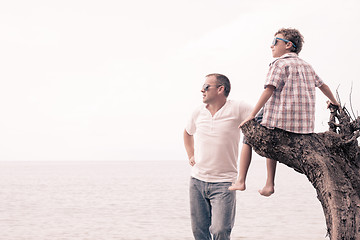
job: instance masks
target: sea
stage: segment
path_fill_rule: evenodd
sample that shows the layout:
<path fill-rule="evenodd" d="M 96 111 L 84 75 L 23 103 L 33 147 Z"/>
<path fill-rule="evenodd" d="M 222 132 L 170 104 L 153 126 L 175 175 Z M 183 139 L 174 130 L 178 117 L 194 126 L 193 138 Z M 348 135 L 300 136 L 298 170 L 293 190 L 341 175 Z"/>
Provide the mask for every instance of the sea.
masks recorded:
<path fill-rule="evenodd" d="M 188 186 L 190 177 L 190 167 L 186 160 L 182 161 L 167 161 L 0 161 L 0 240 L 151 240 L 182 240 L 193 239 L 190 223 Z M 237 192 L 237 207 L 236 220 L 231 239 L 244 240 L 317 240 L 326 239 L 326 226 L 322 208 L 315 190 L 305 176 L 282 164 L 278 164 L 275 193 L 270 197 L 262 197 L 257 191 L 264 185 L 266 176 L 265 159 L 256 156 L 251 163 L 248 175 L 246 191 Z"/>

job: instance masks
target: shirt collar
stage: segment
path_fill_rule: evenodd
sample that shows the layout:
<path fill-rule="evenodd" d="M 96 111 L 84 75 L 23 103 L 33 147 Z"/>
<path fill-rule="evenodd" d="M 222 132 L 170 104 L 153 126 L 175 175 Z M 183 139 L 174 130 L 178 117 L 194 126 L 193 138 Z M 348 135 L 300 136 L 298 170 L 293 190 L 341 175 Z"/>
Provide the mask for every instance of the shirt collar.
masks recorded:
<path fill-rule="evenodd" d="M 296 53 L 292 52 L 288 53 L 287 53 L 278 58 L 277 58 L 272 62 L 269 64 L 270 66 L 278 60 L 280 59 L 291 58 L 297 58 L 298 56 Z"/>
<path fill-rule="evenodd" d="M 298 55 L 296 53 L 292 52 L 288 53 L 287 53 L 283 55 L 280 57 L 279 58 L 279 59 L 288 58 L 294 57 L 298 57 Z"/>

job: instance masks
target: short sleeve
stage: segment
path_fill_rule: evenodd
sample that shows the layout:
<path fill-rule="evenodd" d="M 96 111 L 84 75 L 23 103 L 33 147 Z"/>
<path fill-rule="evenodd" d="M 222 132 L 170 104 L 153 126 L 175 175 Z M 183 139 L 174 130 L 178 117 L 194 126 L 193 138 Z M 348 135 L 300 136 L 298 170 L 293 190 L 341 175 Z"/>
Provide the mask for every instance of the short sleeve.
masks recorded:
<path fill-rule="evenodd" d="M 185 129 L 189 135 L 194 135 L 196 131 L 196 120 L 199 114 L 200 110 L 200 108 L 197 108 L 192 114 L 185 128 Z"/>
<path fill-rule="evenodd" d="M 264 86 L 265 89 L 267 87 L 265 86 L 271 85 L 277 88 L 280 86 L 284 78 L 283 77 L 285 73 L 285 68 L 280 66 L 280 61 L 278 60 L 271 64 L 268 72 Z"/>
<path fill-rule="evenodd" d="M 314 75 L 315 83 L 315 87 L 319 87 L 318 88 L 322 86 L 324 83 L 320 77 L 315 73 L 314 72 L 315 76 Z"/>
<path fill-rule="evenodd" d="M 233 113 L 236 114 L 238 123 L 240 124 L 243 121 L 251 114 L 253 107 L 249 104 L 244 101 L 232 101 L 232 103 Z"/>
<path fill-rule="evenodd" d="M 251 113 L 253 109 L 253 108 L 254 107 L 249 104 L 243 101 L 240 102 L 240 108 L 239 106 L 240 111 L 239 115 L 240 119 L 240 123 L 244 121 Z"/>

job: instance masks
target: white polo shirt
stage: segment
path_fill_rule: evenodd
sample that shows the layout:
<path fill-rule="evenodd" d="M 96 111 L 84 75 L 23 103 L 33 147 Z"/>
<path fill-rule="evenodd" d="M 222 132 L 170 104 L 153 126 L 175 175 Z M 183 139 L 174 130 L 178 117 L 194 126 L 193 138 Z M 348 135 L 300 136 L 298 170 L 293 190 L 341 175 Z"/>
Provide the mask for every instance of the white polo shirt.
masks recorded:
<path fill-rule="evenodd" d="M 186 127 L 187 134 L 194 135 L 194 148 L 195 146 L 194 156 L 196 164 L 192 168 L 192 172 L 191 176 L 200 180 L 207 182 L 233 182 L 237 177 L 237 164 L 240 136 L 240 130 L 238 127 L 241 122 L 251 113 L 252 107 L 244 102 L 228 100 L 225 105 L 212 116 L 205 104 L 197 108 L 193 113 L 191 118 Z"/>

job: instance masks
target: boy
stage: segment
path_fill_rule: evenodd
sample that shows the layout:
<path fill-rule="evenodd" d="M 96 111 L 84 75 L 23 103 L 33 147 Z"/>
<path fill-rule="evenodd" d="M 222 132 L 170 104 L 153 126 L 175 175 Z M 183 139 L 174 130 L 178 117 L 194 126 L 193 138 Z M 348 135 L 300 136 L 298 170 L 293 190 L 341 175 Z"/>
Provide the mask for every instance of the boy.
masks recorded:
<path fill-rule="evenodd" d="M 310 65 L 298 57 L 303 45 L 303 37 L 298 30 L 289 28 L 283 28 L 275 33 L 275 37 L 271 46 L 273 57 L 278 59 L 271 63 L 265 82 L 265 89 L 251 113 L 240 125 L 241 126 L 246 122 L 254 118 L 257 113 L 263 108 L 263 118 L 260 124 L 271 129 L 278 128 L 290 132 L 301 134 L 308 134 L 314 132 L 315 115 L 315 97 L 316 93 L 315 88 L 318 87 L 330 100 L 334 105 L 339 105 L 328 86 L 321 80 Z M 237 180 L 229 189 L 232 190 L 246 190 L 245 182 L 247 173 L 251 160 L 251 148 L 245 141 L 242 150 L 240 158 L 239 176 Z M 264 196 L 269 196 L 274 193 L 274 182 L 276 167 L 276 161 L 271 159 L 267 159 L 267 178 L 265 186 L 258 192 Z"/>

